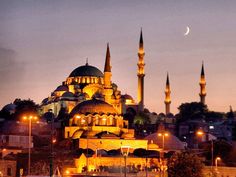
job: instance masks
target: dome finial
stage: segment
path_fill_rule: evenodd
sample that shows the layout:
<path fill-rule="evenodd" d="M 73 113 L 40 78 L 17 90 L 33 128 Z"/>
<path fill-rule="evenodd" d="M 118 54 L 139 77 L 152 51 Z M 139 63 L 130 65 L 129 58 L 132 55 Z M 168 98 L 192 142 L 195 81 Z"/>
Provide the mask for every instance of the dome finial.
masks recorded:
<path fill-rule="evenodd" d="M 86 59 L 86 66 L 88 66 L 88 56 Z"/>

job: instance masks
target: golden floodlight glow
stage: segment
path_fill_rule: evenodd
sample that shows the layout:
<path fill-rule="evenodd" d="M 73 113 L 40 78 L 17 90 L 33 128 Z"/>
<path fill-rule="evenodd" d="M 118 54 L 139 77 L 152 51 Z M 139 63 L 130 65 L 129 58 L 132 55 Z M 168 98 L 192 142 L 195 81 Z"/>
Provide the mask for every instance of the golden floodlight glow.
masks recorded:
<path fill-rule="evenodd" d="M 161 134 L 163 133 L 158 133 L 158 136 L 166 136 L 166 137 L 170 135 L 167 133 Z"/>
<path fill-rule="evenodd" d="M 4 148 L 3 147 L 2 152 L 6 152 L 6 150 L 8 149 Z"/>
<path fill-rule="evenodd" d="M 215 161 L 216 160 L 221 160 L 221 158 L 220 157 L 216 157 Z"/>
<path fill-rule="evenodd" d="M 80 115 L 76 115 L 76 118 L 79 119 L 82 117 Z"/>
<path fill-rule="evenodd" d="M 67 174 L 70 174 L 70 171 L 68 170 L 67 169 L 65 173 Z"/>
<path fill-rule="evenodd" d="M 52 143 L 56 143 L 56 139 L 54 138 L 52 141 Z"/>
<path fill-rule="evenodd" d="M 199 132 L 198 130 L 196 134 L 199 136 L 201 136 L 205 133 L 201 130 L 199 130 Z"/>

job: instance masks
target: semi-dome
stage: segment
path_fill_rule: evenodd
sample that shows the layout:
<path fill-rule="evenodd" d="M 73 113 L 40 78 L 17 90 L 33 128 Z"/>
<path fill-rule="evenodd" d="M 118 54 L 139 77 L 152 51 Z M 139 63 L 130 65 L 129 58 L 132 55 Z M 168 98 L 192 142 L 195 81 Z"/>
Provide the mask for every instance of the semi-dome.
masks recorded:
<path fill-rule="evenodd" d="M 127 94 L 120 96 L 124 99 L 133 100 L 132 96 L 131 96 Z"/>
<path fill-rule="evenodd" d="M 95 99 L 93 99 L 91 100 L 85 101 L 79 104 L 75 107 L 74 108 L 71 112 L 71 117 L 72 117 L 76 114 L 85 114 L 89 113 L 92 114 L 96 113 L 101 114 L 117 114 L 117 112 L 113 107 L 113 106 L 109 104 L 104 101 Z"/>
<path fill-rule="evenodd" d="M 55 91 L 68 91 L 68 87 L 65 85 L 61 85 L 57 87 Z"/>
<path fill-rule="evenodd" d="M 71 97 L 74 97 L 74 94 L 71 92 L 66 92 L 62 94 L 62 97 L 69 97 L 67 98 Z"/>
<path fill-rule="evenodd" d="M 70 77 L 86 76 L 102 77 L 103 77 L 103 73 L 97 68 L 93 66 L 91 66 L 86 63 L 86 65 L 77 67 L 77 68 L 73 70 L 69 76 Z"/>

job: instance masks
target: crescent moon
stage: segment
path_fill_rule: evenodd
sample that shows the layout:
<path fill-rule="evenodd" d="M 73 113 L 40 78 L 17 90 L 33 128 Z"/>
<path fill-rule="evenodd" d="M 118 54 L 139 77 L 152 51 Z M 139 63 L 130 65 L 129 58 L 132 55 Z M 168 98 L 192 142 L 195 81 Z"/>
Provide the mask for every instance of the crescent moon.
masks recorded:
<path fill-rule="evenodd" d="M 186 36 L 190 33 L 190 29 L 187 25 L 186 29 L 186 33 L 185 31 L 184 36 Z"/>

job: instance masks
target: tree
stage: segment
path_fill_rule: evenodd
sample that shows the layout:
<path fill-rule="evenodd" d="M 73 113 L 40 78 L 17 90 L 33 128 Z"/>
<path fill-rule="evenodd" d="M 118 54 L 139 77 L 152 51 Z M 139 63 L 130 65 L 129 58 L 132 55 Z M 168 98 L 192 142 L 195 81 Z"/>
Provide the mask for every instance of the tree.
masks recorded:
<path fill-rule="evenodd" d="M 171 177 L 185 177 L 189 176 L 194 177 L 201 177 L 203 176 L 202 172 L 203 168 L 203 164 L 199 158 L 195 155 L 188 152 L 183 152 L 181 153 L 176 153 L 169 159 L 168 164 L 168 176 Z"/>
<path fill-rule="evenodd" d="M 178 122 L 183 122 L 187 120 L 202 119 L 204 119 L 206 114 L 208 111 L 208 109 L 206 105 L 200 102 L 193 102 L 189 103 L 184 103 L 182 104 L 178 107 L 179 111 L 178 118 Z"/>
<path fill-rule="evenodd" d="M 207 122 L 214 121 L 221 121 L 224 117 L 224 113 L 212 111 L 210 111 L 205 114 L 205 119 Z"/>
<path fill-rule="evenodd" d="M 135 134 L 141 136 L 146 136 L 146 134 L 147 128 L 149 123 L 150 125 L 150 120 L 149 115 L 143 112 L 138 112 L 140 113 L 136 115 L 134 119 L 134 124 Z"/>
<path fill-rule="evenodd" d="M 143 112 L 139 112 L 139 114 L 135 116 L 134 120 L 134 124 L 141 125 L 149 124 L 150 123 L 150 119 L 148 115 L 149 114 L 147 114 Z"/>
<path fill-rule="evenodd" d="M 18 120 L 23 116 L 26 114 L 37 115 L 38 115 L 38 110 L 39 106 L 32 100 L 29 99 L 27 100 L 16 99 L 14 102 L 14 103 L 16 106 L 16 110 L 14 115 L 14 119 L 17 120 Z"/>

